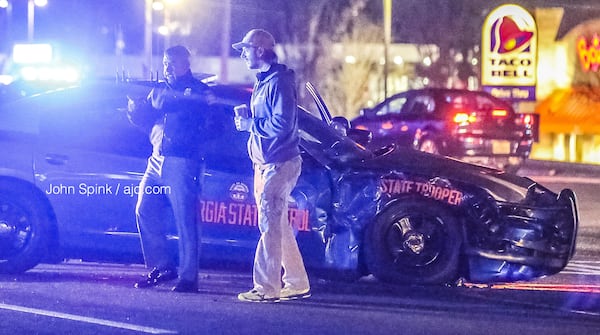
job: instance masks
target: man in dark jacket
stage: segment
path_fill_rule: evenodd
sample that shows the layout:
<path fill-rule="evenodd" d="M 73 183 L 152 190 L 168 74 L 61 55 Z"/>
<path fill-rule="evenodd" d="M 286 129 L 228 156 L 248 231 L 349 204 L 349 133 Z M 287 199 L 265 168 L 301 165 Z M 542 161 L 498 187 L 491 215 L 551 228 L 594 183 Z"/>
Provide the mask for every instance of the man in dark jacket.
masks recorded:
<path fill-rule="evenodd" d="M 157 85 L 146 98 L 136 100 L 129 98 L 128 111 L 131 122 L 150 131 L 150 138 L 153 148 L 145 173 L 140 183 L 136 211 L 137 222 L 146 266 L 152 269 L 144 279 L 136 283 L 134 287 L 143 288 L 154 286 L 160 283 L 178 278 L 178 282 L 172 290 L 179 292 L 196 292 L 198 288 L 198 247 L 199 229 L 196 219 L 198 196 L 201 189 L 200 180 L 203 169 L 202 144 L 203 128 L 206 121 L 203 117 L 203 112 L 208 106 L 211 94 L 208 86 L 193 77 L 190 68 L 190 52 L 184 46 L 175 46 L 165 50 L 163 61 L 165 82 Z M 177 255 L 170 251 L 167 239 L 167 228 L 170 221 L 174 221 L 178 236 L 178 267 L 176 263 Z"/>
<path fill-rule="evenodd" d="M 255 254 L 253 274 L 254 287 L 250 291 L 238 294 L 238 300 L 254 302 L 264 302 L 304 298 L 310 297 L 310 287 L 303 260 L 298 247 L 293 230 L 288 220 L 288 198 L 299 177 L 302 163 L 299 147 L 298 120 L 294 72 L 278 62 L 274 51 L 275 43 L 273 36 L 265 30 L 255 29 L 247 33 L 241 42 L 233 44 L 233 48 L 239 50 L 249 69 L 259 70 L 251 99 L 250 111 L 245 111 L 243 106 L 235 107 L 239 113 L 235 118 L 236 129 L 250 132 L 248 147 L 249 154 L 254 166 L 254 194 L 258 209 L 258 223 L 261 234 Z M 284 271 L 282 278 L 281 273 L 282 267 Z"/>

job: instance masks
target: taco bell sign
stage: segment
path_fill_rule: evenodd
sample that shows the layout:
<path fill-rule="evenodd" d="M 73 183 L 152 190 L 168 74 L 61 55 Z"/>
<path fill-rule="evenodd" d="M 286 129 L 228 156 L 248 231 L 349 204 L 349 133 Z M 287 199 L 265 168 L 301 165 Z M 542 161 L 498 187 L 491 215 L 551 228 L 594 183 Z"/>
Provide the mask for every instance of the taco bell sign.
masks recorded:
<path fill-rule="evenodd" d="M 537 29 L 535 21 L 530 13 L 521 6 L 512 5 L 503 5 L 493 10 L 486 18 L 482 31 L 482 44 L 481 48 L 482 66 L 482 85 L 484 90 L 499 98 L 515 101 L 532 101 L 536 99 L 535 94 L 537 75 Z"/>

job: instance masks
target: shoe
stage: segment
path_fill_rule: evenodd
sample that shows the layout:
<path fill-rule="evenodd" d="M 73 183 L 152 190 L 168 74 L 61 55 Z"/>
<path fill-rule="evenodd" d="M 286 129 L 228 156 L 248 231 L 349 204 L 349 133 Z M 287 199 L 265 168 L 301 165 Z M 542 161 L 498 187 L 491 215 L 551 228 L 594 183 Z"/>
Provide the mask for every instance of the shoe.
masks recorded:
<path fill-rule="evenodd" d="M 280 299 L 283 300 L 290 300 L 303 299 L 311 297 L 311 293 L 309 288 L 301 290 L 297 290 L 289 287 L 283 287 L 280 294 Z"/>
<path fill-rule="evenodd" d="M 172 269 L 159 270 L 158 268 L 154 268 L 144 279 L 139 281 L 135 283 L 134 288 L 146 288 L 158 285 L 159 283 L 175 279 L 177 278 L 177 274 L 176 270 Z"/>
<path fill-rule="evenodd" d="M 260 292 L 255 289 L 252 289 L 252 290 L 238 294 L 238 299 L 242 301 L 253 302 L 278 302 L 281 300 L 277 297 L 274 297 L 268 296 Z"/>
<path fill-rule="evenodd" d="M 198 285 L 197 281 L 180 280 L 172 289 L 172 291 L 176 292 L 197 293 L 198 291 Z"/>

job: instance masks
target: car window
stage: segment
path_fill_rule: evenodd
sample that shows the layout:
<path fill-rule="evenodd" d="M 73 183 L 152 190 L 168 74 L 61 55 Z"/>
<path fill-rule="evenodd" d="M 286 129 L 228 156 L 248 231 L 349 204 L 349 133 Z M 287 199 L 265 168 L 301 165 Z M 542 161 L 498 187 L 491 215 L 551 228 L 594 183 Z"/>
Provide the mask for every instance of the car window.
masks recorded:
<path fill-rule="evenodd" d="M 476 110 L 481 111 L 490 111 L 496 109 L 503 109 L 508 111 L 510 109 L 508 105 L 503 103 L 499 101 L 497 101 L 490 97 L 482 94 L 479 94 L 475 96 L 475 104 Z"/>
<path fill-rule="evenodd" d="M 470 104 L 469 102 L 470 100 L 468 96 L 463 93 L 463 94 L 455 92 L 449 92 L 444 94 L 443 98 L 445 102 L 451 109 L 452 110 L 465 110 L 469 109 Z"/>
<path fill-rule="evenodd" d="M 381 116 L 389 114 L 399 114 L 402 110 L 408 100 L 406 96 L 399 96 L 401 97 L 394 98 L 389 100 L 387 104 L 383 105 L 380 109 L 377 110 L 376 114 L 377 116 Z"/>
<path fill-rule="evenodd" d="M 208 167 L 230 172 L 242 172 L 251 169 L 251 162 L 248 156 L 247 149 L 247 144 L 249 133 L 236 130 L 234 120 L 233 107 L 226 105 L 217 105 L 203 112 L 207 117 L 207 123 L 206 128 L 207 134 L 203 136 L 204 140 L 202 144 Z"/>
<path fill-rule="evenodd" d="M 435 111 L 435 102 L 432 96 L 428 94 L 422 94 L 424 95 L 419 95 L 415 97 L 412 101 L 411 107 L 407 109 L 404 113 L 409 113 L 413 115 L 424 116 L 431 114 Z"/>
<path fill-rule="evenodd" d="M 32 134 L 37 134 L 38 129 L 37 126 L 37 120 L 35 111 L 31 110 L 24 110 L 22 104 L 16 103 L 18 104 L 5 104 L 0 109 L 0 132 L 12 132 Z"/>
<path fill-rule="evenodd" d="M 92 101 L 74 98 L 72 103 L 62 105 L 58 108 L 40 111 L 40 131 L 41 143 L 46 143 L 56 146 L 68 148 L 95 151 L 137 157 L 147 157 L 151 152 L 151 147 L 146 133 L 131 124 L 128 120 L 126 114 L 127 101 L 125 96 L 113 98 L 109 98 Z"/>

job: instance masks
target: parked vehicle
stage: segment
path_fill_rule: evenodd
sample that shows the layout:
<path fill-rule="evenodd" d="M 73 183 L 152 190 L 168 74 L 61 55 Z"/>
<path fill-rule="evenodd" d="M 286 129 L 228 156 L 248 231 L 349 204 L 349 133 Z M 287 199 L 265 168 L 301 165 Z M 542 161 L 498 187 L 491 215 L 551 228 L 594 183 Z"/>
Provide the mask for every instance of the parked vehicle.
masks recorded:
<path fill-rule="evenodd" d="M 537 131 L 537 114 L 518 114 L 508 103 L 482 91 L 432 88 L 406 91 L 392 96 L 371 109 L 363 109 L 360 116 L 351 121 L 353 127 L 370 130 L 374 134 L 371 147 L 375 148 L 391 143 L 427 152 L 455 157 L 462 160 L 515 172 L 529 156 Z"/>
<path fill-rule="evenodd" d="M 324 102 L 311 84 L 307 86 L 315 99 L 316 107 L 298 107 L 303 163 L 302 174 L 290 200 L 288 213 L 308 268 L 357 275 L 372 273 L 379 279 L 393 283 L 439 284 L 453 282 L 462 277 L 469 281 L 483 283 L 525 280 L 560 272 L 573 256 L 578 222 L 577 200 L 574 193 L 568 188 L 557 194 L 530 179 L 449 158 L 391 145 L 373 151 L 352 139 L 367 139 L 364 131 L 349 128 L 347 119 L 330 115 Z M 20 100 L 0 109 L 0 273 L 12 273 L 26 271 L 42 261 L 66 258 L 119 261 L 141 261 L 141 250 L 134 215 L 137 186 L 145 167 L 145 160 L 151 149 L 146 135 L 129 124 L 125 115 L 126 95 L 145 94 L 149 88 L 132 85 L 102 83 L 71 88 Z M 203 112 L 212 122 L 210 141 L 205 143 L 207 168 L 204 174 L 205 186 L 199 204 L 199 223 L 202 227 L 202 257 L 211 260 L 251 261 L 258 236 L 256 209 L 252 195 L 252 171 L 245 145 L 248 134 L 234 130 L 232 106 L 249 99 L 249 91 L 223 86 L 213 86 L 220 103 Z"/>

